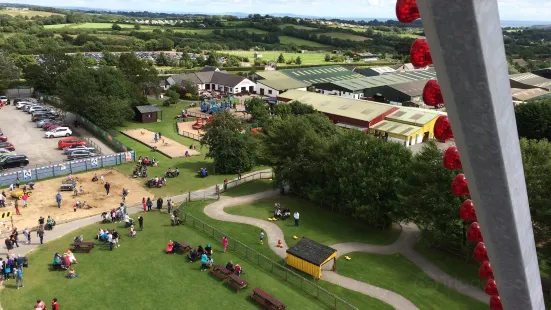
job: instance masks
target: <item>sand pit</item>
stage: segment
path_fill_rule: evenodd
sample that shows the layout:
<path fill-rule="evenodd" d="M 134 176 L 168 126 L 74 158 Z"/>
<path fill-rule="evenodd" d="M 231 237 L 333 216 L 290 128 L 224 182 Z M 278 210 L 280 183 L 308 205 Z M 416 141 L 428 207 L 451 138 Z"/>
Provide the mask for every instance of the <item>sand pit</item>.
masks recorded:
<path fill-rule="evenodd" d="M 141 203 L 143 197 L 151 197 L 153 200 L 153 195 L 146 191 L 142 185 L 143 180 L 133 179 L 126 176 L 115 170 L 100 170 L 76 175 L 74 176 L 78 178 L 77 187 L 82 185 L 84 194 L 74 197 L 72 192 L 67 191 L 61 192 L 62 198 L 61 208 L 57 208 L 55 197 L 60 188 L 61 182 L 64 178 L 59 178 L 43 181 L 38 181 L 29 199 L 27 208 L 22 208 L 22 202 L 19 200 L 19 206 L 22 216 L 13 215 L 14 225 L 21 231 L 26 227 L 30 228 L 38 225 L 38 220 L 40 216 L 44 217 L 51 216 L 57 221 L 64 221 L 76 218 L 80 218 L 94 215 L 98 215 L 98 221 L 100 220 L 99 215 L 103 212 L 119 206 L 122 198 L 122 187 L 128 189 L 129 193 L 126 199 L 127 206 L 129 206 Z M 91 180 L 95 172 L 99 176 L 104 174 L 105 181 L 110 183 L 111 187 L 109 196 L 107 196 L 103 186 L 100 182 L 92 182 Z M 91 209 L 79 209 L 74 213 L 73 206 L 77 200 L 84 201 L 88 204 L 95 207 Z M 9 194 L 6 188 L 8 208 L 0 209 L 1 212 L 12 211 L 15 215 L 14 199 L 9 197 Z M 5 224 L 11 226 L 11 221 L 8 219 L 2 219 Z"/>
<path fill-rule="evenodd" d="M 202 130 L 193 129 L 192 125 L 196 123 L 196 121 L 191 121 L 189 122 L 178 122 L 177 124 L 178 128 L 178 132 L 179 134 L 194 140 L 200 140 L 203 135 L 204 135 L 206 131 L 201 129 Z"/>
<path fill-rule="evenodd" d="M 163 136 L 156 144 L 154 138 L 155 133 L 146 129 L 139 128 L 137 129 L 129 129 L 120 132 L 127 136 L 150 147 L 157 146 L 157 151 L 161 153 L 170 158 L 184 157 L 186 151 L 188 151 L 191 156 L 195 156 L 201 154 L 196 150 L 190 150 L 189 147 L 179 143 L 169 138 Z"/>

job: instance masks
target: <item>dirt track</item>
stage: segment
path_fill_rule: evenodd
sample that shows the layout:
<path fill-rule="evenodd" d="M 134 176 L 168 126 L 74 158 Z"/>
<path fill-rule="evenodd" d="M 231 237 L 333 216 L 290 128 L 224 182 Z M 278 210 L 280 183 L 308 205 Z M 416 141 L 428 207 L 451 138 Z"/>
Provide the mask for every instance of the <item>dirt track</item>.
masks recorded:
<path fill-rule="evenodd" d="M 138 180 L 130 178 L 115 170 L 100 170 L 76 175 L 74 176 L 78 178 L 77 188 L 82 184 L 84 193 L 74 198 L 71 191 L 60 192 L 62 196 L 62 201 L 61 208 L 57 208 L 55 196 L 60 189 L 61 181 L 65 178 L 59 178 L 43 181 L 36 182 L 35 187 L 29 199 L 27 208 L 22 208 L 22 201 L 19 201 L 19 206 L 22 216 L 13 215 L 14 224 L 21 232 L 26 227 L 30 228 L 38 225 L 38 220 L 40 216 L 47 218 L 48 214 L 57 221 L 79 218 L 94 215 L 119 206 L 122 196 L 122 190 L 123 186 L 130 191 L 126 199 L 127 206 L 139 203 L 141 203 L 143 197 L 151 197 L 153 200 L 153 195 L 146 191 L 140 182 L 144 180 Z M 99 178 L 103 173 L 105 181 L 111 183 L 110 194 L 111 195 L 107 196 L 102 183 L 90 181 L 96 172 Z M 73 206 L 77 200 L 96 207 L 88 210 L 80 209 L 75 212 L 73 210 Z M 6 189 L 8 207 L 0 210 L 0 212 L 12 211 L 15 215 L 14 200 L 9 197 L 9 193 Z M 0 219 L 5 224 L 11 226 L 10 219 Z M 5 232 L 5 227 L 0 227 L 1 232 Z"/>

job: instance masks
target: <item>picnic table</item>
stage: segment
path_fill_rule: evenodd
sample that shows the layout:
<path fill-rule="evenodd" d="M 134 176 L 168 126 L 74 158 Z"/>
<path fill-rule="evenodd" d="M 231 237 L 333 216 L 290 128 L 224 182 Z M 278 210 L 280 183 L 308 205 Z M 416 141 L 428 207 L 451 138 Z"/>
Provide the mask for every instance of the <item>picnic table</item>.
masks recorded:
<path fill-rule="evenodd" d="M 176 242 L 182 246 L 180 248 L 182 249 L 183 253 L 188 252 L 192 250 L 192 248 L 188 243 L 184 242 Z"/>
<path fill-rule="evenodd" d="M 232 273 L 229 276 L 229 281 L 227 281 L 228 284 L 233 287 L 238 291 L 241 289 L 245 288 L 248 286 L 248 282 L 247 281 Z"/>
<path fill-rule="evenodd" d="M 71 250 L 74 252 L 79 251 L 84 251 L 89 252 L 94 248 L 95 244 L 94 242 L 75 242 L 71 244 L 72 248 Z"/>
<path fill-rule="evenodd" d="M 232 272 L 228 270 L 223 266 L 219 265 L 214 265 L 216 266 L 212 269 L 211 269 L 210 273 L 216 276 L 221 279 L 225 279 L 232 274 Z"/>
<path fill-rule="evenodd" d="M 262 305 L 267 309 L 276 309 L 281 310 L 286 309 L 286 305 L 281 302 L 270 295 L 259 288 L 254 288 L 252 293 L 249 296 L 254 300 L 261 305 Z"/>

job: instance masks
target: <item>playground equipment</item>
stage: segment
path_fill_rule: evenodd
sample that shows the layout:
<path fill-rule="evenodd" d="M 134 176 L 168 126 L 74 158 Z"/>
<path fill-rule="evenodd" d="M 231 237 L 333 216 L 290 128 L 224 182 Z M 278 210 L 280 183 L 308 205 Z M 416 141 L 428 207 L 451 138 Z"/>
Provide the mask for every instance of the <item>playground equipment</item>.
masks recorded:
<path fill-rule="evenodd" d="M 201 117 L 198 117 L 196 121 L 192 126 L 193 129 L 197 130 L 204 129 L 205 123 L 205 119 Z M 213 121 L 213 117 L 211 114 L 207 120 L 206 118 L 206 123 L 209 123 Z"/>
<path fill-rule="evenodd" d="M 213 98 L 210 99 L 210 101 L 205 99 L 201 104 L 201 112 L 211 114 L 217 113 L 221 112 L 225 110 L 229 112 L 232 106 L 232 98 L 230 95 L 228 102 L 226 99 L 221 102 L 217 102 L 217 100 Z"/>
<path fill-rule="evenodd" d="M 29 191 L 23 192 L 25 191 L 21 188 L 15 188 L 14 190 L 9 192 L 10 196 L 11 197 L 17 199 L 21 199 L 22 197 L 25 193 L 29 196 L 31 196 L 31 191 Z"/>

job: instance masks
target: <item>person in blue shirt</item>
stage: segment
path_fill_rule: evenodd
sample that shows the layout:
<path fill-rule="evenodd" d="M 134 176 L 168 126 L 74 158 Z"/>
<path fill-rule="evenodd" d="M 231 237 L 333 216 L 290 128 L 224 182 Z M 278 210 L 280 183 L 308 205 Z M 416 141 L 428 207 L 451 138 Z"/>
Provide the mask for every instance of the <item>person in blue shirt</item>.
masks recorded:
<path fill-rule="evenodd" d="M 58 192 L 56 196 L 56 200 L 58 207 L 59 208 L 60 208 L 62 200 L 62 197 L 60 193 Z"/>
<path fill-rule="evenodd" d="M 204 271 L 205 269 L 209 269 L 208 262 L 209 264 L 209 259 L 207 255 L 204 252 L 201 257 L 201 269 L 199 270 Z"/>

